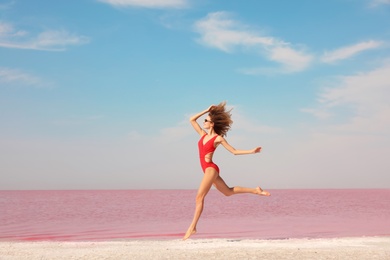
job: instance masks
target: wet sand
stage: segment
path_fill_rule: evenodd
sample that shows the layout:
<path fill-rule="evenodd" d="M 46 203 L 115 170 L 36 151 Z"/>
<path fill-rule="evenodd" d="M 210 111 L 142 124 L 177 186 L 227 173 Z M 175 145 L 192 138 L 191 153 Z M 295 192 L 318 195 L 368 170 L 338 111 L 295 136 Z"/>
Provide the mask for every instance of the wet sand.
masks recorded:
<path fill-rule="evenodd" d="M 31 260 L 36 259 L 203 259 L 310 259 L 390 259 L 390 237 L 357 237 L 355 238 L 313 239 L 254 240 L 238 239 L 189 239 L 185 241 L 179 240 L 123 240 L 96 242 L 59 242 L 55 241 L 43 242 L 14 242 L 0 241 L 0 260 L 16 259 L 20 260 L 27 259 Z"/>

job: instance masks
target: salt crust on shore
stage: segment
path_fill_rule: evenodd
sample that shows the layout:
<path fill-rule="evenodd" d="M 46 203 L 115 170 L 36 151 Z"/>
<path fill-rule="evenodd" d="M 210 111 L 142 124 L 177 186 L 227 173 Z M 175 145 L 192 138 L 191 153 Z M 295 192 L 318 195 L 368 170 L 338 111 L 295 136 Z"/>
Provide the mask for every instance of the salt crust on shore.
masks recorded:
<path fill-rule="evenodd" d="M 20 260 L 27 259 L 31 260 L 38 259 L 203 259 L 309 259 L 390 259 L 390 237 L 360 237 L 358 238 L 314 239 L 257 240 L 223 239 L 190 239 L 186 241 L 178 240 L 124 240 L 96 242 L 0 242 L 0 260 L 16 259 Z"/>

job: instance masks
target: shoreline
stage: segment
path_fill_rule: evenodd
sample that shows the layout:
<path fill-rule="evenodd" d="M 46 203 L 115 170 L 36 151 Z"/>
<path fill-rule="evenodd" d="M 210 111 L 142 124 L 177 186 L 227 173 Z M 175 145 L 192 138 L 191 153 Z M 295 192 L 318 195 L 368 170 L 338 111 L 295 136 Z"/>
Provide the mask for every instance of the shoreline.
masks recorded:
<path fill-rule="evenodd" d="M 75 242 L 45 241 L 28 242 L 22 241 L 0 241 L 0 255 L 2 260 L 15 259 L 128 259 L 244 259 L 335 259 L 390 259 L 390 236 L 376 236 L 374 237 L 318 238 L 314 239 L 307 238 L 293 239 L 268 240 L 246 239 L 189 239 L 184 242 L 180 239 L 160 240 L 129 240 L 97 241 L 79 241 Z"/>

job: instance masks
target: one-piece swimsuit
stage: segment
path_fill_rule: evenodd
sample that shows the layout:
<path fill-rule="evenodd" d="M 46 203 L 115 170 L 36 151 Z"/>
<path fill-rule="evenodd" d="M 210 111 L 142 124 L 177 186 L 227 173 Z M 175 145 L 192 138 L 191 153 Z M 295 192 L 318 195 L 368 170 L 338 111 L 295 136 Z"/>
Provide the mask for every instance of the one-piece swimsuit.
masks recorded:
<path fill-rule="evenodd" d="M 202 136 L 198 143 L 199 153 L 201 166 L 203 170 L 204 174 L 206 169 L 206 168 L 210 167 L 214 168 L 219 174 L 219 167 L 215 164 L 212 162 L 211 157 L 209 160 L 211 161 L 206 161 L 206 155 L 208 155 L 216 150 L 216 147 L 214 146 L 214 142 L 218 135 L 216 135 L 209 140 L 204 144 L 203 145 L 203 141 L 205 137 L 208 134 L 206 134 Z"/>

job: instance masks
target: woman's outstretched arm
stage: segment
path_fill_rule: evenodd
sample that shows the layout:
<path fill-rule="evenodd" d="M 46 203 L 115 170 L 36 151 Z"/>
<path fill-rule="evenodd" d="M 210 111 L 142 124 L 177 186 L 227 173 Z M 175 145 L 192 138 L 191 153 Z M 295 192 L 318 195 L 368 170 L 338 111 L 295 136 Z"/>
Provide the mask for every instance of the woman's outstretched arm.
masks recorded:
<path fill-rule="evenodd" d="M 209 112 L 213 105 L 207 109 L 203 111 L 198 113 L 190 118 L 191 125 L 192 125 L 196 132 L 200 134 L 200 135 L 204 135 L 205 133 L 205 132 L 200 126 L 197 122 L 196 120 L 200 117 Z"/>
<path fill-rule="evenodd" d="M 235 155 L 240 155 L 251 154 L 258 153 L 261 151 L 261 147 L 257 147 L 253 149 L 247 150 L 240 150 L 236 149 L 227 142 L 224 138 L 220 136 L 220 140 L 216 140 L 218 143 L 218 141 L 230 152 Z"/>

